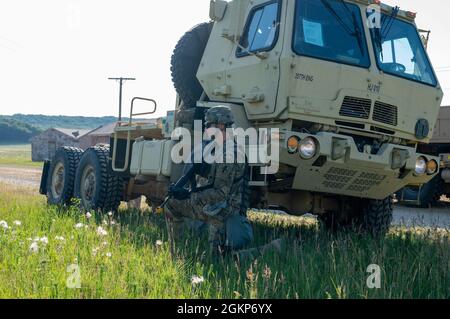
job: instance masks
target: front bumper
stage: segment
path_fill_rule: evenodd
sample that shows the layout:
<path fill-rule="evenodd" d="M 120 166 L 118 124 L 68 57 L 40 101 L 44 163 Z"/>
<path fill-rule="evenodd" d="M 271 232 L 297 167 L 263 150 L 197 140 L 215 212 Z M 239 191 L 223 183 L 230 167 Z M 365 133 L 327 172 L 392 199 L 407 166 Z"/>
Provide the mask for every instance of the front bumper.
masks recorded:
<path fill-rule="evenodd" d="M 429 182 L 435 175 L 416 175 L 415 166 L 417 158 L 421 156 L 425 157 L 428 161 L 434 159 L 439 163 L 440 158 L 417 153 L 415 148 L 393 144 L 384 144 L 376 154 L 371 154 L 370 150 L 366 153 L 360 152 L 353 139 L 348 136 L 322 132 L 315 135 L 292 132 L 284 132 L 285 141 L 281 141 L 281 146 L 280 162 L 297 168 L 293 185 L 294 189 L 356 197 L 381 200 L 396 192 L 406 186 L 412 184 L 420 185 Z M 309 160 L 303 160 L 299 154 L 288 154 L 286 143 L 290 136 L 296 136 L 301 140 L 307 137 L 314 137 L 320 146 L 315 157 Z"/>

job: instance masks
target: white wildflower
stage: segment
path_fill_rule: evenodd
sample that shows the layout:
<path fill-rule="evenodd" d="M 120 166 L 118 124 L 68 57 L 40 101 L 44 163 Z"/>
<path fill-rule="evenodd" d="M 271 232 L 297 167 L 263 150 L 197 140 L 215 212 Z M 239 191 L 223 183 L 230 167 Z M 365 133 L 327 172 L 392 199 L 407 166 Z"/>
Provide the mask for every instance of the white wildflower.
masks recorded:
<path fill-rule="evenodd" d="M 198 285 L 204 282 L 204 277 L 202 276 L 193 276 L 191 280 L 192 285 Z"/>
<path fill-rule="evenodd" d="M 116 223 L 113 219 L 110 223 L 111 227 L 112 226 L 116 225 Z"/>
<path fill-rule="evenodd" d="M 86 212 L 86 217 L 88 220 L 92 218 L 92 214 L 88 212 L 87 214 Z"/>
<path fill-rule="evenodd" d="M 160 247 L 161 246 L 163 245 L 163 241 L 161 240 L 157 240 L 156 242 L 156 246 Z"/>
<path fill-rule="evenodd" d="M 17 220 L 12 223 L 16 226 L 21 226 L 22 224 L 22 222 L 18 220 Z"/>
<path fill-rule="evenodd" d="M 112 256 L 113 255 L 109 252 L 104 255 L 108 258 L 111 258 Z"/>
<path fill-rule="evenodd" d="M 2 228 L 6 230 L 10 228 L 9 227 L 7 223 L 7 222 L 2 220 L 1 222 L 0 220 L 0 228 Z"/>
<path fill-rule="evenodd" d="M 108 215 L 110 217 L 114 216 L 113 215 L 113 212 L 109 212 Z"/>
<path fill-rule="evenodd" d="M 55 239 L 57 241 L 61 241 L 61 242 L 65 241 L 65 238 L 61 236 L 56 236 Z"/>
<path fill-rule="evenodd" d="M 84 226 L 84 224 L 80 223 L 79 223 L 75 225 L 75 228 L 78 229 L 82 229 Z"/>
<path fill-rule="evenodd" d="M 106 236 L 108 235 L 107 231 L 102 227 L 100 225 L 97 229 L 97 234 L 100 236 Z"/>
<path fill-rule="evenodd" d="M 93 256 L 96 257 L 98 253 L 100 250 L 100 248 L 96 247 L 98 248 L 94 248 L 92 251 Z"/>
<path fill-rule="evenodd" d="M 47 237 L 43 237 L 38 240 L 45 245 L 46 245 L 50 242 L 49 241 Z"/>
<path fill-rule="evenodd" d="M 37 253 L 39 251 L 39 247 L 37 242 L 34 241 L 31 245 L 30 244 L 29 251 L 32 253 Z"/>

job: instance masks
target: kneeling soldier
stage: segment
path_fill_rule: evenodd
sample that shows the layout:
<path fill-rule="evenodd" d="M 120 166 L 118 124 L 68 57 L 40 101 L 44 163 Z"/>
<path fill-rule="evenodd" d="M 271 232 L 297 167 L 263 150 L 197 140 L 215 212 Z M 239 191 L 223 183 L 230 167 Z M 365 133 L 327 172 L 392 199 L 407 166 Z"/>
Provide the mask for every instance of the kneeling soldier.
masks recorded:
<path fill-rule="evenodd" d="M 209 228 L 209 241 L 213 253 L 222 253 L 242 249 L 253 240 L 253 230 L 247 218 L 248 201 L 248 188 L 247 165 L 236 160 L 238 150 L 231 129 L 234 123 L 234 117 L 229 107 L 219 106 L 210 109 L 206 115 L 206 126 L 207 134 L 214 135 L 220 130 L 223 141 L 214 141 L 220 143 L 210 143 L 205 147 L 216 147 L 220 145 L 224 155 L 222 160 L 206 166 L 208 169 L 196 173 L 194 185 L 189 189 L 171 186 L 170 193 L 172 197 L 165 206 L 166 213 L 171 221 L 174 235 L 178 236 L 182 233 L 186 218 L 206 223 Z M 231 150 L 233 154 L 226 154 Z"/>

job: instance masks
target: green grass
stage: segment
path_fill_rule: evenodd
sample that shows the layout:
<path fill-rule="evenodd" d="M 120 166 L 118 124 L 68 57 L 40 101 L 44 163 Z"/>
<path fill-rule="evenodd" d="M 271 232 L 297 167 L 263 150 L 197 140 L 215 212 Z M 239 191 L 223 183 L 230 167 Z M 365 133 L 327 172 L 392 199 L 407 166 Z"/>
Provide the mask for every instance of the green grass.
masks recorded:
<path fill-rule="evenodd" d="M 42 163 L 32 162 L 31 157 L 31 144 L 22 144 L 20 145 L 0 145 L 0 165 L 9 166 L 35 167 L 37 168 L 42 167 Z"/>
<path fill-rule="evenodd" d="M 383 240 L 375 240 L 352 233 L 344 233 L 333 236 L 319 230 L 314 220 L 266 215 L 253 213 L 251 217 L 256 233 L 256 246 L 281 237 L 287 242 L 282 256 L 272 252 L 256 260 L 238 261 L 228 258 L 219 260 L 209 257 L 205 235 L 191 234 L 180 244 L 177 258 L 171 260 L 163 218 L 152 214 L 123 211 L 113 217 L 97 215 L 89 220 L 75 209 L 61 210 L 46 205 L 44 199 L 27 191 L 0 185 L 0 220 L 6 221 L 10 228 L 6 230 L 0 229 L 0 298 L 450 298 L 450 249 L 449 232 L 437 229 L 394 229 Z M 367 288 L 367 268 L 372 263 L 382 267 L 382 288 L 373 290 Z M 66 288 L 67 268 L 71 263 L 79 266 L 81 278 L 81 289 Z M 34 237 L 48 237 L 48 244 L 38 243 L 40 250 L 36 253 L 29 251 Z M 204 283 L 193 286 L 190 279 L 195 275 L 204 277 Z M 97 232 L 100 225 L 109 233 L 102 238 Z M 77 223 L 84 223 L 88 228 L 75 229 Z M 13 225 L 15 220 L 22 221 L 22 226 Z M 56 240 L 57 235 L 64 237 L 65 241 Z M 158 240 L 164 241 L 161 247 L 156 244 Z"/>

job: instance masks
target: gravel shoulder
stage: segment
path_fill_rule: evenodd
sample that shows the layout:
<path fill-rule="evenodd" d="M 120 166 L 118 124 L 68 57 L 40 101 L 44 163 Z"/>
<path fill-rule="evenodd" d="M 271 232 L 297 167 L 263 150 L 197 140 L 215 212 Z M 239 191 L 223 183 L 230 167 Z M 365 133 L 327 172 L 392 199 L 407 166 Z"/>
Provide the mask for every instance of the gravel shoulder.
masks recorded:
<path fill-rule="evenodd" d="M 41 168 L 37 168 L 8 166 L 0 166 L 0 182 L 7 184 L 10 184 L 16 186 L 21 186 L 32 187 L 38 189 L 40 185 L 41 174 L 42 170 Z"/>

